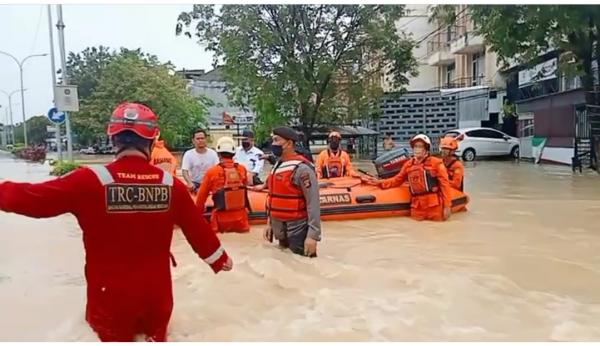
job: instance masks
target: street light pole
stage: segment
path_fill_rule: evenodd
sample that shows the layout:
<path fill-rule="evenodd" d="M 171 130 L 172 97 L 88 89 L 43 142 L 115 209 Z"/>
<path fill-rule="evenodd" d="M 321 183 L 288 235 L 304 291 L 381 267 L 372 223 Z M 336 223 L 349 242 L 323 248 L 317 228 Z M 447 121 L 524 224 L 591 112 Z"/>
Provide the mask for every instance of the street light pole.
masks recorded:
<path fill-rule="evenodd" d="M 27 136 L 26 121 L 25 106 L 24 97 L 24 93 L 23 70 L 23 65 L 29 58 L 46 56 L 49 54 L 33 54 L 26 57 L 20 61 L 12 55 L 4 51 L 0 51 L 0 54 L 6 55 L 13 59 L 18 66 L 19 66 L 20 78 L 21 102 L 23 122 L 24 140 L 26 147 L 28 144 Z"/>
<path fill-rule="evenodd" d="M 1 92 L 7 96 L 9 101 L 9 105 L 10 123 L 11 143 L 11 144 L 15 145 L 14 128 L 13 116 L 12 109 L 12 95 L 17 92 L 22 91 L 19 89 L 17 89 L 9 93 L 3 90 L 0 90 L 0 92 Z M 28 89 L 23 89 L 24 92 Z"/>

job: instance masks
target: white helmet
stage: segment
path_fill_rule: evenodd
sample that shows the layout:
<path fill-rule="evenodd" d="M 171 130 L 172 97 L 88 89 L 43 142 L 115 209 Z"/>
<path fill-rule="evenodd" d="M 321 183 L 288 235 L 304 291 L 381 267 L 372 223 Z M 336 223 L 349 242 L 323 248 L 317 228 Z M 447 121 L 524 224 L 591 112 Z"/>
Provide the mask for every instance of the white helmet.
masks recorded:
<path fill-rule="evenodd" d="M 218 139 L 216 147 L 216 152 L 221 153 L 228 153 L 235 154 L 236 151 L 235 144 L 234 140 L 230 137 L 225 136 Z"/>
<path fill-rule="evenodd" d="M 410 140 L 410 146 L 413 147 L 414 147 L 414 143 L 419 140 L 424 142 L 425 143 L 428 150 L 431 148 L 431 141 L 429 137 L 427 135 L 423 134 L 419 134 L 415 136 Z"/>

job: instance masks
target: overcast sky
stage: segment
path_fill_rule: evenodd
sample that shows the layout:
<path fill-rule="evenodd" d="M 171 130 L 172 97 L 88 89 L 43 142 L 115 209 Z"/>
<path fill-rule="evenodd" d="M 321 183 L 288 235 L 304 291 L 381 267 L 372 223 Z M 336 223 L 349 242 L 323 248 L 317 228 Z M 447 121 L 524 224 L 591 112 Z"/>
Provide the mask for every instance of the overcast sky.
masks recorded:
<path fill-rule="evenodd" d="M 211 69 L 212 54 L 207 52 L 192 39 L 182 36 L 175 36 L 176 19 L 180 12 L 191 10 L 192 4 L 176 5 L 63 5 L 63 18 L 66 26 L 65 31 L 66 51 L 78 52 L 90 46 L 104 45 L 113 48 L 125 47 L 130 49 L 141 48 L 145 52 L 157 55 L 160 60 L 165 62 L 169 60 L 178 68 L 195 69 Z M 47 5 L 0 5 L 0 51 L 8 52 L 20 60 L 31 54 L 50 53 L 49 42 Z M 52 105 L 52 89 L 50 56 L 29 58 L 24 66 L 25 103 L 27 117 L 46 113 Z M 0 89 L 9 93 L 20 88 L 18 66 L 11 58 L 0 54 Z M 13 117 L 16 124 L 22 120 L 20 93 L 16 92 L 12 98 Z M 55 6 L 53 5 L 53 25 L 57 68 L 60 68 Z M 8 98 L 0 91 L 0 122 L 5 122 L 5 109 L 8 105 Z"/>

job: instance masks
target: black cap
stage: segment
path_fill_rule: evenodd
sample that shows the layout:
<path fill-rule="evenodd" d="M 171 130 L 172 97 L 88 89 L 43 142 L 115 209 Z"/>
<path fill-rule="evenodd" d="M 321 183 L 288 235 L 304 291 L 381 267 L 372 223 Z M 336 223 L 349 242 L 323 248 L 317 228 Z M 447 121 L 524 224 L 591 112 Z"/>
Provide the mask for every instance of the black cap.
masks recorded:
<path fill-rule="evenodd" d="M 249 129 L 244 129 L 242 133 L 242 137 L 249 138 L 254 138 L 254 132 Z"/>
<path fill-rule="evenodd" d="M 299 141 L 298 133 L 293 129 L 289 127 L 278 127 L 273 130 L 273 134 L 281 137 L 285 139 L 294 141 L 295 142 Z"/>

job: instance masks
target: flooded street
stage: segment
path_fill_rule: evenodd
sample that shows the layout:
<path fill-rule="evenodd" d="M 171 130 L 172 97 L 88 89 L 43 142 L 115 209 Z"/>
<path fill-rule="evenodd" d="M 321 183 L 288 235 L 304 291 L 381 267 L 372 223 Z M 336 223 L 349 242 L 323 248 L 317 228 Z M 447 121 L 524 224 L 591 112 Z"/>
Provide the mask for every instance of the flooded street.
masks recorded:
<path fill-rule="evenodd" d="M 234 261 L 234 271 L 215 275 L 196 256 L 178 230 L 172 246 L 179 265 L 173 269 L 175 304 L 170 327 L 170 341 L 187 341 L 493 341 L 600 340 L 600 176 L 594 172 L 572 174 L 569 167 L 546 166 L 502 161 L 467 163 L 465 188 L 471 197 L 468 212 L 453 215 L 446 223 L 416 222 L 406 217 L 323 223 L 323 237 L 317 259 L 302 258 L 280 250 L 262 240 L 262 226 L 255 227 L 249 235 L 222 235 L 221 239 Z M 80 231 L 74 216 L 68 215 L 38 221 L 0 211 L 0 341 L 93 341 L 97 339 L 84 320 L 85 298 L 84 255 Z M 0 153 L 0 179 L 35 181 L 48 179 L 49 166 L 15 161 Z"/>

